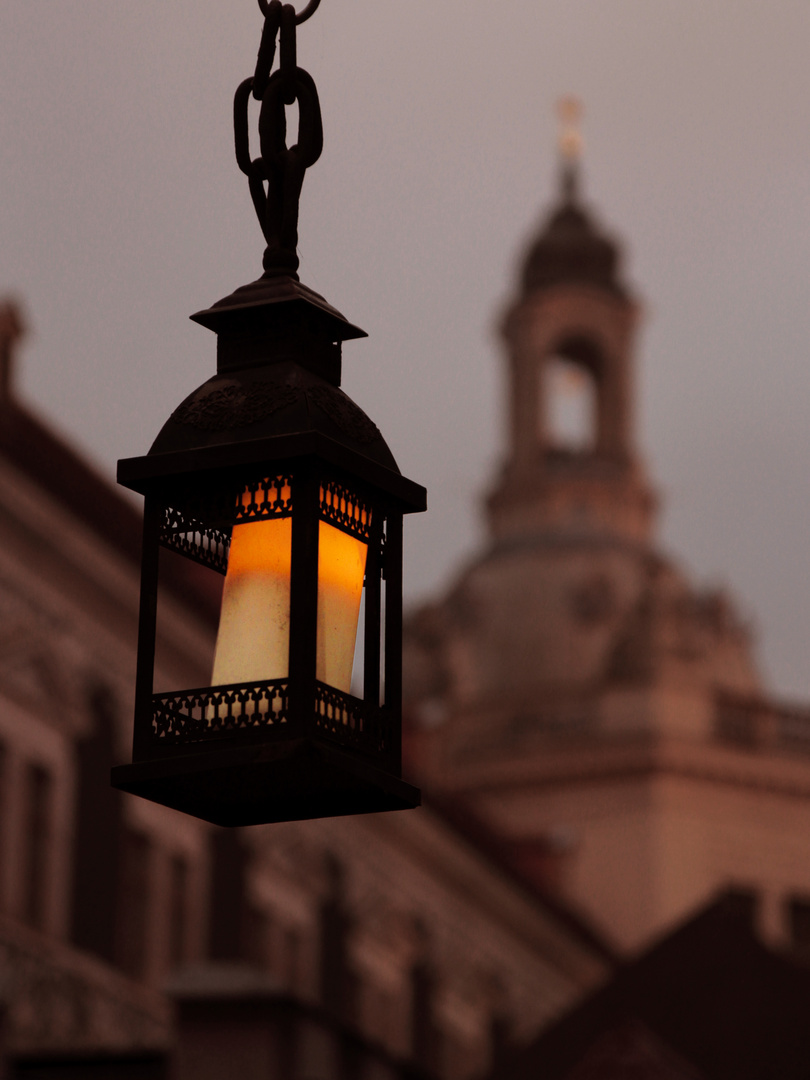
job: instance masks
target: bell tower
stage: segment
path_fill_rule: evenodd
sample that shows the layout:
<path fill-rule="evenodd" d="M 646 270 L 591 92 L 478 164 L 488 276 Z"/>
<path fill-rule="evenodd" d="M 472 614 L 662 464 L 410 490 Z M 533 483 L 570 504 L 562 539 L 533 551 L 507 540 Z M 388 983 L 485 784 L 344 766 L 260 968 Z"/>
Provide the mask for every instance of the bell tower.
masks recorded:
<path fill-rule="evenodd" d="M 580 197 L 578 102 L 569 98 L 560 102 L 560 189 L 557 201 L 529 248 L 523 263 L 518 293 L 502 319 L 501 330 L 507 353 L 509 388 L 509 442 L 503 470 L 488 502 L 490 525 L 495 541 L 541 535 L 572 539 L 583 535 L 646 543 L 649 539 L 655 504 L 634 447 L 634 338 L 640 309 L 620 277 L 620 249 L 610 237 L 604 235 Z"/>
<path fill-rule="evenodd" d="M 605 233 L 580 193 L 578 107 L 563 103 L 559 192 L 521 262 L 516 291 L 500 325 L 507 372 L 507 436 L 503 464 L 486 502 L 489 540 L 452 581 L 443 596 L 410 616 L 405 635 L 405 694 L 413 739 L 412 766 L 427 790 L 452 797 L 496 836 L 502 852 L 543 890 L 556 892 L 607 932 L 621 949 L 635 950 L 721 888 L 734 887 L 764 897 L 771 931 L 779 932 L 781 910 L 810 898 L 810 868 L 804 855 L 810 818 L 810 712 L 791 712 L 766 699 L 747 630 L 727 592 L 699 589 L 659 547 L 654 534 L 655 502 L 635 440 L 635 339 L 640 309 L 622 276 L 619 245 Z"/>

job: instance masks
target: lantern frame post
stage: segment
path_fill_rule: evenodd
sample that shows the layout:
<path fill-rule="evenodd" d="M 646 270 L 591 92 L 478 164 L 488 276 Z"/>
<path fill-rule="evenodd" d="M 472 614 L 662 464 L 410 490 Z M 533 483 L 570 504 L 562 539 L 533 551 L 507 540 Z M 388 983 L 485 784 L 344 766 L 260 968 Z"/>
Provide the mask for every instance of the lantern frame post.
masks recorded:
<path fill-rule="evenodd" d="M 151 701 L 153 693 L 157 627 L 157 604 L 160 554 L 159 541 L 160 511 L 153 498 L 146 498 L 144 504 L 142 539 L 141 572 L 136 669 L 135 702 L 135 718 L 133 734 L 133 761 L 149 757 L 149 736 L 151 725 Z M 148 727 L 143 721 L 148 715 L 149 719 Z"/>
<path fill-rule="evenodd" d="M 293 508 L 290 597 L 289 672 L 293 716 L 299 713 L 303 731 L 307 732 L 309 718 L 306 714 L 304 702 L 314 701 L 316 685 L 319 525 L 318 505 L 319 479 L 308 462 L 302 469 L 293 473 Z"/>

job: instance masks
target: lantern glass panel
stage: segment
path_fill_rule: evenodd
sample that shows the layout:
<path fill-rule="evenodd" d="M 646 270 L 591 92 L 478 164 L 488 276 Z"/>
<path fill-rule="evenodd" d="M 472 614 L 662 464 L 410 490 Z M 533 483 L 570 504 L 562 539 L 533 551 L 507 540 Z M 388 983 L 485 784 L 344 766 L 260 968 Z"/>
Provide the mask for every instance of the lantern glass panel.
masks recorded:
<path fill-rule="evenodd" d="M 292 518 L 288 516 L 238 524 L 233 526 L 212 675 L 212 685 L 258 682 L 287 677 L 289 672 L 290 581 L 292 538 Z"/>
<path fill-rule="evenodd" d="M 361 540 L 321 520 L 319 528 L 317 643 L 316 676 L 319 680 L 348 694 L 351 689 L 354 658 L 367 555 L 367 545 Z"/>

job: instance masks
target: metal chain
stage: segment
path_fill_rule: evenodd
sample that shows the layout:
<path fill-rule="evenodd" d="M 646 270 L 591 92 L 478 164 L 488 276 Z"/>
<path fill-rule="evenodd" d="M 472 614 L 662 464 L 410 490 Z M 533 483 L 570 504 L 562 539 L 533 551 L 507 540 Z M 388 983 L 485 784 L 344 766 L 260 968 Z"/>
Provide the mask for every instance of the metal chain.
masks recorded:
<path fill-rule="evenodd" d="M 297 65 L 296 26 L 311 17 L 321 0 L 313 0 L 297 15 L 293 5 L 279 0 L 258 0 L 265 19 L 254 75 L 240 84 L 234 98 L 234 128 L 236 157 L 239 168 L 247 176 L 252 199 L 267 245 L 264 256 L 264 272 L 296 275 L 299 262 L 297 253 L 299 200 L 305 171 L 320 158 L 323 142 L 322 119 L 317 91 L 312 77 Z M 259 157 L 251 159 L 248 108 L 251 95 L 261 103 L 259 122 Z M 286 108 L 296 103 L 298 107 L 298 140 L 288 148 Z M 279 67 L 273 71 L 278 41 Z"/>
<path fill-rule="evenodd" d="M 304 22 L 314 14 L 320 4 L 320 0 L 311 0 L 302 12 L 296 16 L 296 23 L 299 25 Z M 266 18 L 270 5 L 269 0 L 259 0 L 259 6 L 262 13 Z"/>

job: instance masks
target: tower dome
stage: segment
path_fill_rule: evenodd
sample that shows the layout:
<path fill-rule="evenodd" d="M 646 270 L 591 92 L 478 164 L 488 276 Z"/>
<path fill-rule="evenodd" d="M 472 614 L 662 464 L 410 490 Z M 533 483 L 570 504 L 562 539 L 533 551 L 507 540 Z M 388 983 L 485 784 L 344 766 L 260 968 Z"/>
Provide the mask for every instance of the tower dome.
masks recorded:
<path fill-rule="evenodd" d="M 558 101 L 558 112 L 561 125 L 558 143 L 560 155 L 560 193 L 558 201 L 547 217 L 539 233 L 531 243 L 522 266 L 521 282 L 523 295 L 558 285 L 580 284 L 591 285 L 621 297 L 627 297 L 627 291 L 619 278 L 620 248 L 614 240 L 602 233 L 595 220 L 581 203 L 579 165 L 583 143 L 579 125 L 583 108 L 578 98 L 567 96 Z"/>
<path fill-rule="evenodd" d="M 627 296 L 627 291 L 619 276 L 620 264 L 620 252 L 617 243 L 601 232 L 593 217 L 581 204 L 578 194 L 578 170 L 575 162 L 566 162 L 562 169 L 561 198 L 544 222 L 540 232 L 530 246 L 522 267 L 521 282 L 524 295 L 538 290 L 561 284 L 590 284 L 620 296 Z"/>

